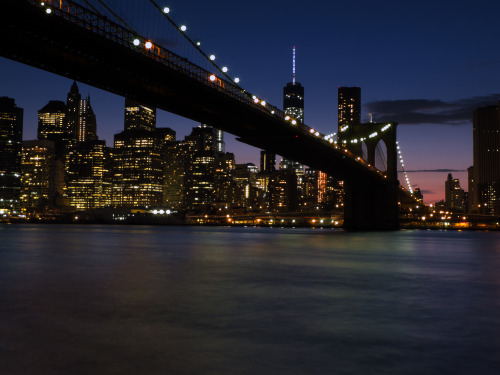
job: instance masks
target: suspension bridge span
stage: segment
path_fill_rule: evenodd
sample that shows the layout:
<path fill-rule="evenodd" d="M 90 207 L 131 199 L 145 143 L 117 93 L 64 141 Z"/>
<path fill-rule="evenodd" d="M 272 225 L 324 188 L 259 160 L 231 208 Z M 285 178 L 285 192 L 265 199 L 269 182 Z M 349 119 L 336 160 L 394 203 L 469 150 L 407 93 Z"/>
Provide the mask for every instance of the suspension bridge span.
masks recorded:
<path fill-rule="evenodd" d="M 208 68 L 202 67 L 143 36 L 125 22 L 118 22 L 100 13 L 86 1 L 56 0 L 42 1 L 28 0 L 3 1 L 0 16 L 0 27 L 3 37 L 0 43 L 0 54 L 4 57 L 88 84 L 125 97 L 129 97 L 175 114 L 216 127 L 237 136 L 243 142 L 278 154 L 343 180 L 345 185 L 344 228 L 354 230 L 390 230 L 399 228 L 399 205 L 403 198 L 409 200 L 410 194 L 400 186 L 397 177 L 396 123 L 370 124 L 364 133 L 357 131 L 355 139 L 344 140 L 344 145 L 297 121 L 280 110 L 246 91 L 215 65 Z M 365 160 L 345 147 L 347 143 L 365 142 L 369 146 L 384 135 L 387 149 L 387 172 L 375 169 L 373 160 Z"/>

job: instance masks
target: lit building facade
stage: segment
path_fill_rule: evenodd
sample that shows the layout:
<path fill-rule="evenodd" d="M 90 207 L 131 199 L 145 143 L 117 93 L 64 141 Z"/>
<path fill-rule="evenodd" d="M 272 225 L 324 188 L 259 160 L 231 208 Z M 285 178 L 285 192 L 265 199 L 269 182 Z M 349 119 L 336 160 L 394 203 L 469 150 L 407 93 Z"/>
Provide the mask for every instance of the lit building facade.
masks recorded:
<path fill-rule="evenodd" d="M 185 186 L 185 204 L 187 209 L 193 210 L 210 208 L 216 202 L 216 180 L 215 175 L 217 167 L 218 145 L 218 131 L 214 128 L 203 124 L 198 127 L 193 128 L 191 134 L 185 137 L 185 141 L 191 145 L 192 157 L 186 171 Z"/>
<path fill-rule="evenodd" d="M 125 118 L 124 131 L 114 136 L 113 177 L 113 187 L 112 202 L 114 207 L 139 207 L 160 206 L 163 202 L 163 157 L 162 153 L 164 144 L 173 138 L 168 134 L 176 134 L 170 129 L 156 128 L 156 109 L 126 98 L 125 105 Z"/>
<path fill-rule="evenodd" d="M 39 210 L 42 211 L 54 205 L 57 192 L 55 177 L 55 145 L 53 141 L 45 140 L 22 141 L 21 174 L 21 195 L 20 197 L 22 210 L 27 212 Z"/>
<path fill-rule="evenodd" d="M 22 142 L 23 120 L 23 109 L 16 106 L 15 100 L 7 97 L 0 97 L 0 213 L 6 214 L 7 213 L 17 212 L 20 208 L 21 178 L 21 162 Z"/>
<path fill-rule="evenodd" d="M 185 208 L 186 176 L 187 171 L 192 162 L 192 147 L 191 143 L 182 141 L 171 141 L 164 144 L 163 151 L 163 206 L 178 210 Z"/>
<path fill-rule="evenodd" d="M 357 124 L 361 123 L 361 89 L 358 87 L 338 87 L 338 133 L 340 134 L 342 128 L 351 124 Z"/>
<path fill-rule="evenodd" d="M 79 211 L 84 211 L 96 208 L 109 207 L 112 202 L 112 183 L 111 164 L 112 158 L 111 151 L 106 146 L 105 141 L 94 140 L 92 141 L 79 142 L 68 154 L 67 177 L 67 193 L 71 206 Z"/>
<path fill-rule="evenodd" d="M 269 192 L 268 196 L 269 202 L 269 209 L 273 212 L 292 212 L 297 211 L 298 205 L 298 201 L 297 178 L 294 172 L 289 170 L 283 170 L 281 171 L 277 171 L 272 174 L 270 178 L 268 188 Z"/>
<path fill-rule="evenodd" d="M 38 134 L 37 138 L 40 140 L 60 140 L 65 139 L 69 140 L 71 137 L 71 132 L 67 125 L 66 116 L 66 104 L 61 101 L 48 101 L 50 102 L 38 111 Z"/>
<path fill-rule="evenodd" d="M 150 107 L 131 99 L 127 98 L 125 100 L 125 130 L 140 130 L 153 131 L 156 127 L 156 108 Z"/>

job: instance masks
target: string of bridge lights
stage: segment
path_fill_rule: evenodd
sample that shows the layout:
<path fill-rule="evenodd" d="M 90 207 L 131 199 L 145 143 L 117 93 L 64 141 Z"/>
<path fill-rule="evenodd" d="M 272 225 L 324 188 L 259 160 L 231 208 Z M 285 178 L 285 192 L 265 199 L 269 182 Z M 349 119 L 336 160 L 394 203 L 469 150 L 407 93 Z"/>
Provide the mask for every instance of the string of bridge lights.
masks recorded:
<path fill-rule="evenodd" d="M 230 81 L 235 83 L 239 87 L 240 80 L 238 77 L 232 78 L 228 75 L 229 68 L 226 66 L 219 67 L 215 62 L 216 57 L 214 53 L 207 55 L 201 48 L 201 40 L 192 40 L 187 33 L 188 29 L 186 25 L 179 25 L 173 21 L 170 15 L 171 9 L 167 6 L 162 7 L 154 0 L 149 0 L 177 30 L 188 40 L 190 44 L 200 52 L 208 61 Z M 213 73 L 209 78 L 213 83 L 217 78 Z M 137 44 L 134 39 L 134 46 L 140 44 L 139 39 Z M 152 46 L 151 41 L 150 44 L 150 49 Z M 144 46 L 148 49 L 147 45 Z"/>
<path fill-rule="evenodd" d="M 403 173 L 409 190 L 411 195 L 413 195 L 413 190 L 411 186 L 410 181 L 406 172 L 404 168 L 404 162 L 401 151 L 398 141 L 396 141 L 397 150 L 402 168 Z"/>

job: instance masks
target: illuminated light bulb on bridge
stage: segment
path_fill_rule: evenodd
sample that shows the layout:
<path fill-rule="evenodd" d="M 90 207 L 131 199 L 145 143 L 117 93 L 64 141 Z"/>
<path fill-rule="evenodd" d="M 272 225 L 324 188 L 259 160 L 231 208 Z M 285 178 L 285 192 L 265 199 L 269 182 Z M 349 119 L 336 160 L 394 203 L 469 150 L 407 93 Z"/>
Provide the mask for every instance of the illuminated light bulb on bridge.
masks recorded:
<path fill-rule="evenodd" d="M 314 133 L 314 129 L 310 129 L 310 133 Z"/>
<path fill-rule="evenodd" d="M 166 14 L 168 14 L 170 11 L 169 7 L 164 7 L 163 12 Z"/>
<path fill-rule="evenodd" d="M 145 47 L 148 49 L 152 48 L 152 46 L 153 44 L 149 41 L 145 43 Z"/>
<path fill-rule="evenodd" d="M 140 43 L 139 38 L 138 40 L 137 38 L 133 40 L 133 44 L 136 46 L 138 46 Z"/>
<path fill-rule="evenodd" d="M 201 42 L 200 41 L 196 41 L 196 46 L 201 46 Z"/>
<path fill-rule="evenodd" d="M 285 119 L 287 122 L 290 118 L 291 117 L 287 115 L 285 118 Z"/>
<path fill-rule="evenodd" d="M 223 68 L 222 66 L 222 70 L 225 74 L 228 70 L 228 68 L 224 66 Z"/>
<path fill-rule="evenodd" d="M 258 98 L 254 98 L 254 103 L 258 103 L 259 101 L 259 99 Z"/>
<path fill-rule="evenodd" d="M 271 114 L 275 114 L 275 111 L 273 110 L 272 109 Z"/>
<path fill-rule="evenodd" d="M 211 82 L 212 80 L 212 82 L 216 80 L 216 76 L 212 74 L 212 76 L 211 74 L 209 78 Z"/>
<path fill-rule="evenodd" d="M 296 123 L 296 120 L 292 120 L 292 124 L 295 125 L 296 125 L 297 121 Z"/>
<path fill-rule="evenodd" d="M 239 83 L 240 81 L 240 80 L 237 76 L 234 80 L 235 83 Z"/>
<path fill-rule="evenodd" d="M 315 135 L 318 136 L 321 134 L 318 132 L 316 132 Z"/>
<path fill-rule="evenodd" d="M 181 25 L 180 28 L 181 31 L 185 32 L 187 29 L 187 27 L 185 25 Z"/>
<path fill-rule="evenodd" d="M 216 57 L 215 58 L 215 54 L 214 56 L 213 54 L 209 56 L 210 60 L 213 61 L 214 61 Z"/>
<path fill-rule="evenodd" d="M 266 106 L 267 103 L 264 101 L 262 101 L 261 104 L 262 106 Z"/>
<path fill-rule="evenodd" d="M 49 8 L 47 8 L 46 11 L 47 14 L 51 14 L 52 10 Z"/>
<path fill-rule="evenodd" d="M 333 143 L 333 139 L 331 137 L 329 140 L 330 143 Z"/>

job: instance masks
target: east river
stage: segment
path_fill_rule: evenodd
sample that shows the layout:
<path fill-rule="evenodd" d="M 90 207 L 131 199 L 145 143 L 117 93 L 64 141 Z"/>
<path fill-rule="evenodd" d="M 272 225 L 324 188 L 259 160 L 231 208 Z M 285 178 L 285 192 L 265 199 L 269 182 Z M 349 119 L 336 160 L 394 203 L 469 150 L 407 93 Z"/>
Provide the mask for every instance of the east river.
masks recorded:
<path fill-rule="evenodd" d="M 500 374 L 500 232 L 444 231 L 406 231 L 375 233 L 349 233 L 338 230 L 309 229 L 83 225 L 20 225 L 0 225 L 0 374 L 219 374 L 371 374 Z"/>

